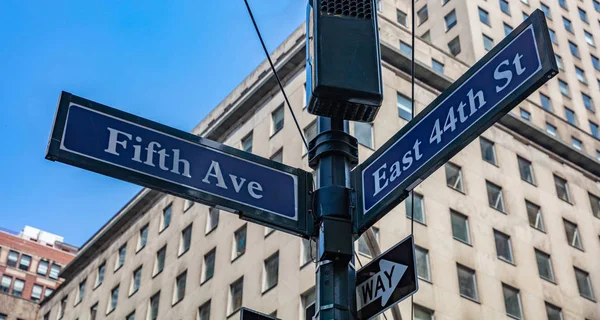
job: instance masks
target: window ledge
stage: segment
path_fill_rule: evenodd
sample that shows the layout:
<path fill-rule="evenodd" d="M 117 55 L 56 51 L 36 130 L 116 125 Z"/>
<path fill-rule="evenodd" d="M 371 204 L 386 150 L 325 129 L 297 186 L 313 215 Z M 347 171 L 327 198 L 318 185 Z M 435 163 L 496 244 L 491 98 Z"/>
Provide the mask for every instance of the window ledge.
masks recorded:
<path fill-rule="evenodd" d="M 95 290 L 102 285 L 102 282 L 96 284 L 95 285 L 92 290 Z"/>
<path fill-rule="evenodd" d="M 110 315 L 112 313 L 116 310 L 116 307 L 112 309 L 108 311 L 107 310 L 106 316 Z"/>
<path fill-rule="evenodd" d="M 522 179 L 521 180 L 535 187 L 536 187 L 538 186 L 534 183 L 536 182 L 532 182 Z"/>
<path fill-rule="evenodd" d="M 465 194 L 467 193 L 462 190 L 457 189 L 449 185 L 446 186 L 453 190 L 464 195 L 467 195 Z"/>
<path fill-rule="evenodd" d="M 152 275 L 152 279 L 153 279 L 162 273 L 164 269 L 162 270 L 161 270 L 158 272 Z"/>
<path fill-rule="evenodd" d="M 427 226 L 426 222 L 422 222 L 416 219 L 414 219 L 408 216 L 406 216 L 407 219 L 411 221 L 413 221 L 422 225 L 426 227 L 427 227 Z"/>
<path fill-rule="evenodd" d="M 168 229 L 169 225 L 168 225 L 163 228 L 164 229 L 159 230 L 158 234 L 160 235 L 161 234 L 167 229 Z"/>
<path fill-rule="evenodd" d="M 460 295 L 461 297 L 466 299 L 470 301 L 478 304 L 481 305 L 481 302 L 468 296 L 461 294 Z"/>
<path fill-rule="evenodd" d="M 509 214 L 505 211 L 503 211 L 494 207 L 490 205 L 489 207 L 495 210 L 496 211 L 497 211 L 505 215 L 507 215 Z"/>
<path fill-rule="evenodd" d="M 216 226 L 209 230 L 205 233 L 205 236 L 207 236 L 213 232 L 213 231 L 217 229 L 218 223 Z"/>
<path fill-rule="evenodd" d="M 82 300 L 80 300 L 76 302 L 73 306 L 74 307 L 79 306 L 77 305 L 81 304 Z"/>
<path fill-rule="evenodd" d="M 172 307 L 174 307 L 182 301 L 184 300 L 185 296 L 176 301 L 172 304 Z"/>
<path fill-rule="evenodd" d="M 306 262 L 300 266 L 300 270 L 305 269 L 303 268 L 312 263 L 314 261 L 310 260 Z"/>
<path fill-rule="evenodd" d="M 585 251 L 583 248 L 579 248 L 571 245 L 570 243 L 569 246 L 578 250 L 582 252 L 586 252 Z"/>
<path fill-rule="evenodd" d="M 567 200 L 566 200 L 559 198 L 560 200 L 564 202 L 569 204 L 569 205 L 573 206 L 573 203 L 571 201 Z"/>
<path fill-rule="evenodd" d="M 144 246 L 136 250 L 135 254 L 137 255 L 139 252 L 143 250 L 146 246 L 144 244 Z"/>
<path fill-rule="evenodd" d="M 129 298 L 136 294 L 139 290 L 139 288 L 129 294 L 128 297 Z"/>
<path fill-rule="evenodd" d="M 187 248 L 187 249 L 179 254 L 178 253 L 178 258 L 182 257 L 184 255 L 188 252 L 190 248 Z"/>
<path fill-rule="evenodd" d="M 587 297 L 580 294 L 581 297 L 586 299 L 586 300 L 590 301 L 594 303 L 596 303 L 596 300 L 592 297 Z"/>
<path fill-rule="evenodd" d="M 212 279 L 213 278 L 212 276 L 208 278 L 203 280 L 202 282 L 201 280 L 200 286 L 204 285 L 206 283 Z"/>
<path fill-rule="evenodd" d="M 115 273 L 121 269 L 124 265 L 124 262 L 123 264 L 119 266 L 115 269 L 114 269 L 113 273 Z"/>
<path fill-rule="evenodd" d="M 531 228 L 540 232 L 546 234 L 546 231 L 544 230 L 539 229 L 534 226 L 533 227 L 530 223 L 530 226 Z"/>
<path fill-rule="evenodd" d="M 498 257 L 499 260 L 504 262 L 508 264 L 516 267 L 516 264 L 513 262 L 512 262 L 500 257 Z"/>
<path fill-rule="evenodd" d="M 228 317 L 226 318 L 229 318 L 239 312 L 241 308 L 239 308 L 235 310 L 226 316 Z"/>
<path fill-rule="evenodd" d="M 233 263 L 241 257 L 244 256 L 245 252 L 244 250 L 244 252 L 235 257 L 231 260 L 231 263 Z"/>
<path fill-rule="evenodd" d="M 417 277 L 419 281 L 420 280 L 423 281 L 432 285 L 433 285 L 433 282 L 430 280 L 425 279 L 421 277 Z"/>
<path fill-rule="evenodd" d="M 557 285 L 557 284 L 554 280 L 546 278 L 547 277 L 540 276 L 540 278 L 546 281 L 551 283 L 552 284 Z"/>
<path fill-rule="evenodd" d="M 473 245 L 472 244 L 465 241 L 461 239 L 457 238 L 453 236 L 454 239 L 461 243 L 470 246 L 468 247 L 473 247 Z"/>
<path fill-rule="evenodd" d="M 269 139 L 273 138 L 278 133 L 282 131 L 283 127 L 278 130 L 272 133 L 269 137 Z"/>
<path fill-rule="evenodd" d="M 262 295 L 264 295 L 271 291 L 272 290 L 277 287 L 277 283 L 274 284 L 274 285 L 267 289 L 262 292 Z"/>

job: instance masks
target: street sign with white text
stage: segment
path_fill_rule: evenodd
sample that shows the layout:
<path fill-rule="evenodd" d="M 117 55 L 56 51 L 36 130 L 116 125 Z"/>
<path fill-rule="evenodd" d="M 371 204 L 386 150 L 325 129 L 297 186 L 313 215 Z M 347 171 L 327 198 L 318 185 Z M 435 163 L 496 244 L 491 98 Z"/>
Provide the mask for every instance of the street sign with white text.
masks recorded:
<path fill-rule="evenodd" d="M 184 198 L 238 213 L 244 219 L 257 222 L 271 227 L 302 236 L 312 235 L 312 216 L 307 214 L 307 195 L 312 185 L 311 173 L 273 161 L 145 119 L 63 92 L 61 96 L 46 156 L 50 160 L 55 160 Z"/>
<path fill-rule="evenodd" d="M 514 107 L 551 78 L 557 74 L 558 70 L 544 15 L 539 9 L 534 13 L 459 79 L 438 97 L 364 162 L 352 171 L 354 185 L 357 190 L 357 204 L 354 219 L 354 231 L 360 234 L 407 197 L 411 190 Z"/>
<path fill-rule="evenodd" d="M 373 260 L 358 271 L 356 275 L 356 294 L 358 319 L 370 319 L 383 312 L 397 303 L 416 292 L 418 288 L 414 250 L 414 243 L 412 235 L 403 240 L 399 243 Z"/>

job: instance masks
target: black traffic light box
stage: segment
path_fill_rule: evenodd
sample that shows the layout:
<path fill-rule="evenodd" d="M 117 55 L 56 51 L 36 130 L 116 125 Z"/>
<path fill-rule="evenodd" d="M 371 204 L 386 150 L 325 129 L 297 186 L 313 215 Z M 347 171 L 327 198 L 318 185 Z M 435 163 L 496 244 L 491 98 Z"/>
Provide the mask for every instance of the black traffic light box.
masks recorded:
<path fill-rule="evenodd" d="M 307 11 L 307 90 L 308 111 L 312 114 L 349 120 L 367 122 L 373 121 L 383 100 L 383 90 L 381 72 L 381 61 L 377 20 L 376 0 L 309 0 Z"/>

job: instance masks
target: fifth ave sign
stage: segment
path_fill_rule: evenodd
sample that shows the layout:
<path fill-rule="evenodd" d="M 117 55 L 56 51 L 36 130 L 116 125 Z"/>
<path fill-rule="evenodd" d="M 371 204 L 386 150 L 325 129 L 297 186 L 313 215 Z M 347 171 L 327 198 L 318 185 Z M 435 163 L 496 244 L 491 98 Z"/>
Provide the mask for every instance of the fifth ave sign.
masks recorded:
<path fill-rule="evenodd" d="M 445 91 L 424 110 L 397 133 L 369 158 L 352 172 L 358 195 L 357 199 L 358 203 L 354 230 L 360 234 L 405 198 L 412 189 L 524 99 L 555 75 L 558 71 L 544 16 L 540 10 L 536 10 L 532 15 L 457 81 Z"/>
<path fill-rule="evenodd" d="M 307 194 L 311 185 L 311 174 L 201 137 L 169 127 L 63 92 L 60 99 L 46 158 L 59 161 L 184 198 L 238 213 L 242 218 L 295 234 L 306 236 L 311 235 L 312 219 L 307 213 Z"/>

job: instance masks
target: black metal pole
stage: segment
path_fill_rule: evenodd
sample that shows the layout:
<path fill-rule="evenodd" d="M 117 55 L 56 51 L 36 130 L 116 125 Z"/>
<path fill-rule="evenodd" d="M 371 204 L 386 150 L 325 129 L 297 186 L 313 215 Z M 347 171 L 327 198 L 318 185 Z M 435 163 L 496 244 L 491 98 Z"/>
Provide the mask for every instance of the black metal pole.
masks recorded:
<path fill-rule="evenodd" d="M 315 193 L 316 201 L 316 211 L 319 229 L 318 240 L 318 259 L 316 271 L 316 319 L 325 319 L 348 320 L 356 318 L 356 310 L 355 281 L 356 274 L 352 261 L 354 251 L 351 216 L 350 211 L 350 171 L 353 159 L 355 144 L 355 139 L 349 135 L 348 122 L 342 119 L 318 117 L 318 135 L 311 143 L 311 147 L 317 167 L 317 176 L 318 188 Z"/>

